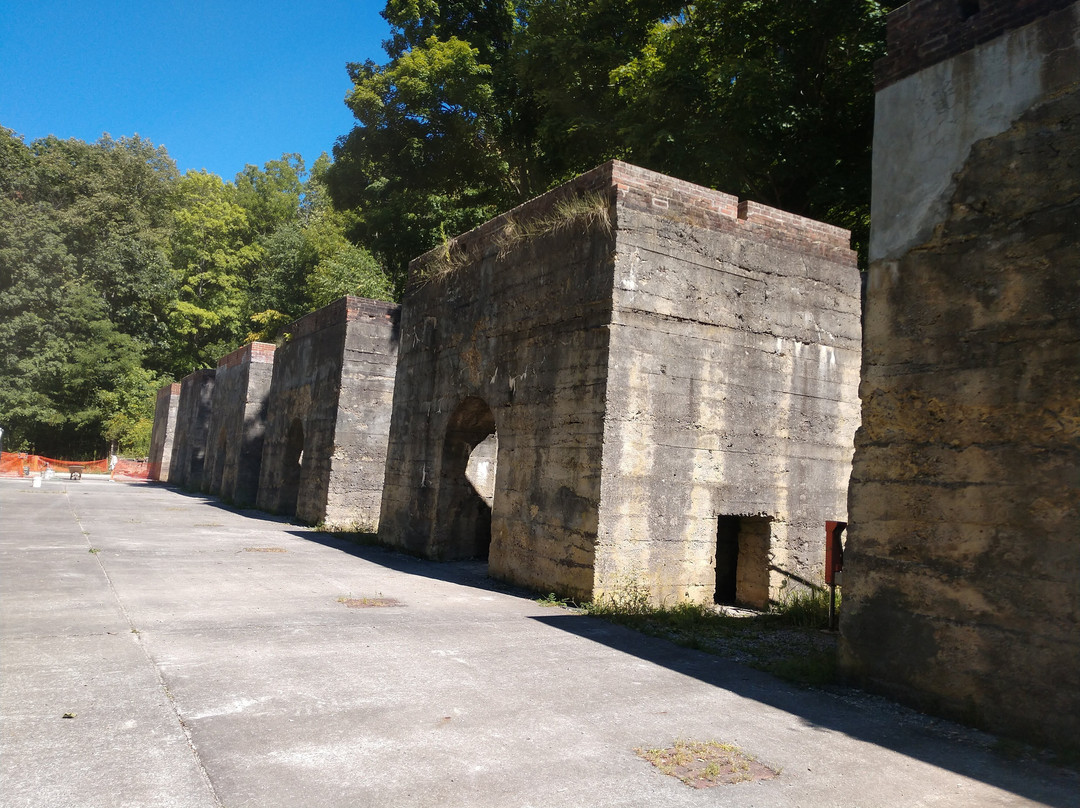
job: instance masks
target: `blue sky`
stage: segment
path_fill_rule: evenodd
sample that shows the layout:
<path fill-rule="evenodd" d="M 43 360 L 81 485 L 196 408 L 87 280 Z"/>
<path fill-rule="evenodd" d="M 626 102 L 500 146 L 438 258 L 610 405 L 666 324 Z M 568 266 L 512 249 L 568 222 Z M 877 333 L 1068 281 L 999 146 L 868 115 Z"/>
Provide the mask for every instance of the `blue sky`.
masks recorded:
<path fill-rule="evenodd" d="M 205 169 L 231 180 L 248 163 L 260 165 L 285 153 L 299 152 L 309 165 L 352 127 L 353 119 L 343 100 L 350 87 L 345 65 L 351 61 L 387 61 L 381 45 L 389 30 L 379 14 L 386 0 L 311 0 L 304 2 L 230 0 L 179 2 L 0 0 L 0 124 L 24 136 L 27 142 L 49 135 L 95 142 L 105 131 L 114 137 L 137 134 L 167 149 L 182 171 Z"/>

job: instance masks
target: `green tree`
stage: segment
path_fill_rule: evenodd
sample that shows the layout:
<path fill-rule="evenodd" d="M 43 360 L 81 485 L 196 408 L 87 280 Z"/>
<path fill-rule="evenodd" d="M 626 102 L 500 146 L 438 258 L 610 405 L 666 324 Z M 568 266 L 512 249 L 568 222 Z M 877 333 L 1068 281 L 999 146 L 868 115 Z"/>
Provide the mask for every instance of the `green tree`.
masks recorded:
<path fill-rule="evenodd" d="M 255 244 L 246 210 L 236 202 L 236 189 L 215 175 L 203 172 L 189 172 L 179 181 L 177 206 L 173 212 L 172 263 L 179 293 L 170 314 L 169 324 L 173 335 L 173 368 L 175 376 L 181 376 L 197 368 L 213 366 L 217 359 L 242 344 L 250 315 L 250 292 L 252 275 L 262 253 Z"/>
<path fill-rule="evenodd" d="M 336 206 L 358 214 L 350 235 L 373 248 L 400 290 L 409 260 L 438 243 L 609 158 L 617 157 L 688 180 L 848 227 L 864 242 L 868 215 L 873 62 L 883 51 L 883 5 L 875 0 L 811 0 L 797 5 L 780 0 L 710 0 L 689 5 L 660 0 L 530 0 L 466 3 L 437 0 L 389 0 L 383 15 L 392 25 L 387 64 L 349 64 L 354 89 L 347 99 L 358 123 L 338 144 L 327 182 Z"/>
<path fill-rule="evenodd" d="M 126 368 L 117 378 L 113 388 L 98 391 L 101 407 L 109 414 L 104 423 L 104 437 L 114 445 L 120 455 L 130 457 L 147 457 L 149 453 L 157 390 L 167 381 L 146 368 L 132 365 Z"/>
<path fill-rule="evenodd" d="M 251 229 L 255 234 L 266 235 L 283 225 L 295 222 L 299 214 L 305 190 L 304 181 L 307 172 L 301 154 L 284 154 L 281 159 L 268 161 L 262 168 L 249 164 L 235 177 L 234 184 L 236 189 L 235 202 L 246 211 Z"/>
<path fill-rule="evenodd" d="M 623 102 L 618 135 L 633 160 L 651 168 L 784 209 L 854 229 L 861 245 L 868 233 L 873 106 L 873 62 L 883 54 L 884 8 L 875 0 L 808 0 L 798 5 L 779 0 L 705 0 L 686 7 L 677 17 L 656 22 L 640 55 L 612 71 L 613 82 Z"/>
<path fill-rule="evenodd" d="M 567 181 L 609 159 L 630 157 L 630 146 L 613 131 L 613 124 L 626 115 L 622 97 L 612 89 L 611 73 L 639 56 L 658 20 L 668 20 L 682 5 L 676 0 L 549 0 L 522 4 L 520 12 L 522 16 L 513 44 L 514 77 L 521 85 L 519 96 L 529 104 L 535 143 L 533 150 L 538 167 L 534 171 L 545 187 Z M 630 114 L 642 115 L 639 107 Z"/>
<path fill-rule="evenodd" d="M 315 163 L 309 176 L 298 185 L 288 185 L 285 191 L 274 196 L 278 199 L 288 198 L 291 203 L 278 206 L 281 213 L 274 228 L 256 239 L 262 253 L 252 292 L 252 330 L 248 339 L 272 340 L 282 327 L 295 319 L 344 295 L 351 294 L 381 299 L 393 299 L 394 288 L 379 264 L 367 250 L 351 243 L 345 235 L 357 218 L 352 213 L 336 211 L 331 205 L 325 183 L 329 160 L 324 153 Z M 303 165 L 298 156 L 293 156 L 300 169 L 296 176 L 303 176 Z"/>
<path fill-rule="evenodd" d="M 97 145 L 47 138 L 28 145 L 8 130 L 0 130 L 0 346 L 0 418 L 6 430 L 6 445 L 54 456 L 99 456 L 105 451 L 104 425 L 113 414 L 108 396 L 145 362 L 145 346 L 154 334 L 154 306 L 165 308 L 170 276 L 159 260 L 140 260 L 139 254 L 158 255 L 167 229 L 161 223 L 172 180 L 171 163 L 163 152 L 138 139 L 114 141 L 105 136 Z"/>
<path fill-rule="evenodd" d="M 123 332 L 135 337 L 148 353 L 148 361 L 159 366 L 166 362 L 169 336 L 165 321 L 174 293 L 168 259 L 168 246 L 172 225 L 170 215 L 179 174 L 165 150 L 137 137 L 115 140 L 105 134 L 96 144 L 47 137 L 30 145 L 36 164 L 36 204 L 47 204 L 62 236 L 79 278 L 100 292 L 106 303 L 106 315 Z"/>
<path fill-rule="evenodd" d="M 386 47 L 392 60 L 383 66 L 369 61 L 347 66 L 354 86 L 347 100 L 359 123 L 338 146 L 326 182 L 337 207 L 357 210 L 352 236 L 373 248 L 400 290 L 408 261 L 443 238 L 476 225 L 535 190 L 528 164 L 529 150 L 518 115 L 521 107 L 512 97 L 520 87 L 513 79 L 509 55 L 516 18 L 512 3 L 483 0 L 478 3 L 390 0 L 383 14 L 394 28 Z"/>

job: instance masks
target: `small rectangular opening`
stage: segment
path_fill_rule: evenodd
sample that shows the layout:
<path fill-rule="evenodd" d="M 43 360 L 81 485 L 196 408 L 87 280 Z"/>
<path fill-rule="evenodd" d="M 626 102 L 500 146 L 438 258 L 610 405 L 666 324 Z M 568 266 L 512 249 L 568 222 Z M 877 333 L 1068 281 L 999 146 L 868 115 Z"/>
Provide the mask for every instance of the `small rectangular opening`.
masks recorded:
<path fill-rule="evenodd" d="M 769 575 L 771 532 L 771 516 L 750 516 L 720 515 L 718 519 L 715 561 L 716 583 L 714 597 L 715 603 L 740 605 L 761 609 L 767 608 L 769 603 Z"/>

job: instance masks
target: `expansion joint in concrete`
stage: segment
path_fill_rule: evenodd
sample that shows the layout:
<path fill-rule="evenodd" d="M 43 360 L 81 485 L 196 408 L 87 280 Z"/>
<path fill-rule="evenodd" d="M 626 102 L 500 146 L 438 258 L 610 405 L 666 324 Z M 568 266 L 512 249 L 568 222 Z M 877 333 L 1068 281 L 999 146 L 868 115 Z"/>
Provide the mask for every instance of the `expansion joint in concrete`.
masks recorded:
<path fill-rule="evenodd" d="M 171 710 L 183 735 L 194 760 L 196 767 L 215 805 L 224 808 L 224 804 L 217 792 L 196 747 L 190 731 L 177 708 L 174 698 L 164 678 L 160 668 L 150 654 L 120 597 L 118 592 L 99 552 L 93 547 L 89 533 L 84 527 L 71 501 L 70 496 L 65 488 L 64 495 L 76 524 L 84 537 L 89 551 L 93 554 L 105 580 L 108 588 L 145 659 L 152 669 L 159 688 L 167 700 Z"/>

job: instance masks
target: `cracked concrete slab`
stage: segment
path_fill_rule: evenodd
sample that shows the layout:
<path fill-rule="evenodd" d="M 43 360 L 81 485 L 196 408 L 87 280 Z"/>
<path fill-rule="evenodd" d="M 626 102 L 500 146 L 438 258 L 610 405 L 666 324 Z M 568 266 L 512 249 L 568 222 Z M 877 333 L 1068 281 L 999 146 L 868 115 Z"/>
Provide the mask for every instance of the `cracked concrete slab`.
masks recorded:
<path fill-rule="evenodd" d="M 461 806 L 1070 806 L 1080 804 L 1077 775 L 995 755 L 992 738 L 854 691 L 799 689 L 736 663 L 672 645 L 590 617 L 541 606 L 526 595 L 488 580 L 480 562 L 439 564 L 349 542 L 252 511 L 240 511 L 161 485 L 55 481 L 33 490 L 26 480 L 1 480 L 0 487 L 0 790 L 7 806 Z M 668 746 L 678 739 L 731 741 L 781 773 L 773 780 L 696 790 L 660 772 L 635 754 L 635 748 Z M 348 608 L 349 598 L 392 598 L 404 605 L 388 608 Z"/>

